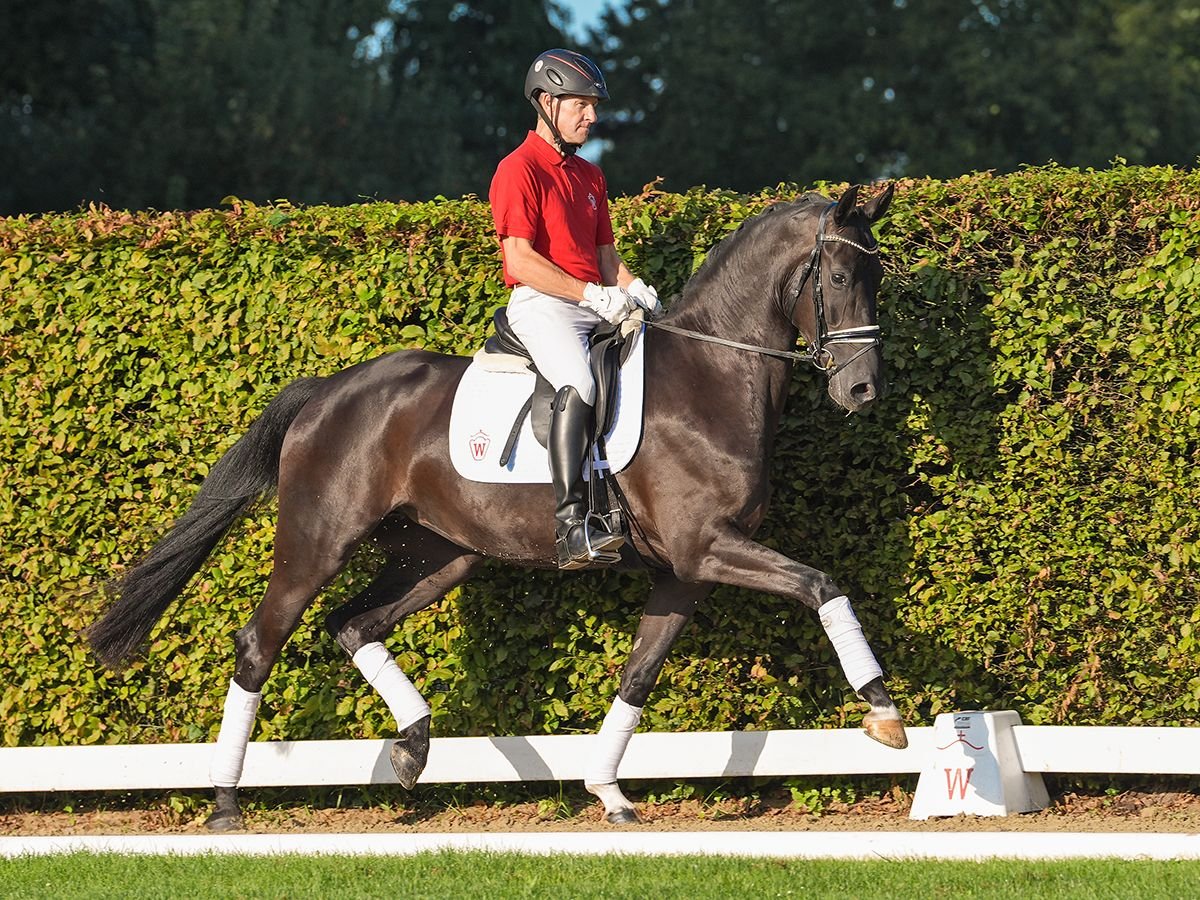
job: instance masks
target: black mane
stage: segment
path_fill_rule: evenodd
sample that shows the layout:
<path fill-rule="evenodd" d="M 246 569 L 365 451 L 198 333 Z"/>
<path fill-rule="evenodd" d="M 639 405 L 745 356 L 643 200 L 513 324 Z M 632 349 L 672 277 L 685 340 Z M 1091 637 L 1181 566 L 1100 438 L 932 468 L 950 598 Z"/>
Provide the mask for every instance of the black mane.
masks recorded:
<path fill-rule="evenodd" d="M 709 252 L 701 265 L 685 284 L 681 293 L 672 297 L 668 310 L 668 320 L 674 319 L 675 315 L 694 311 L 698 297 L 722 277 L 733 259 L 748 246 L 753 246 L 762 236 L 764 229 L 774 227 L 789 218 L 788 214 L 797 213 L 817 204 L 824 206 L 831 202 L 828 198 L 816 192 L 810 192 L 794 200 L 774 203 L 760 212 L 746 219 L 731 233 L 720 240 Z"/>

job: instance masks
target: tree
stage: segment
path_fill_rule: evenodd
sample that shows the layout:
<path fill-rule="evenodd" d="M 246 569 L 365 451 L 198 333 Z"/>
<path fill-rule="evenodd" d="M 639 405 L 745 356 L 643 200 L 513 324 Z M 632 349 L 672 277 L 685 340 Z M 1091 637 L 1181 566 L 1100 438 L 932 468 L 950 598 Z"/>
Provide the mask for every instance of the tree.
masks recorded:
<path fill-rule="evenodd" d="M 132 58 L 143 51 L 148 36 L 135 4 L 122 0 L 39 2 L 32 0 L 0 0 L 0 74 L 0 165 L 6 177 L 0 181 L 0 212 L 41 207 L 43 197 L 48 208 L 73 206 L 83 194 L 84 185 L 103 172 L 112 155 L 104 129 L 103 111 L 117 109 L 124 91 L 121 76 Z"/>
<path fill-rule="evenodd" d="M 851 0 L 832 5 L 813 0 L 765 0 L 752 8 L 732 0 L 632 0 L 622 9 L 609 11 L 588 49 L 607 65 L 615 107 L 597 130 L 610 142 L 604 165 L 615 188 L 632 192 L 657 175 L 675 190 L 698 184 L 753 190 L 782 181 L 861 180 L 904 174 L 949 177 L 979 168 L 1007 170 L 1053 160 L 1066 164 L 1102 166 L 1119 155 L 1133 162 L 1191 165 L 1200 142 L 1200 99 L 1193 87 L 1200 72 L 1200 13 L 1193 0 L 1099 0 L 1085 5 L 1066 0 Z"/>
<path fill-rule="evenodd" d="M 253 200 L 346 203 L 363 198 L 412 199 L 485 192 L 496 164 L 536 120 L 521 91 L 527 65 L 543 49 L 564 45 L 564 10 L 553 0 L 514 0 L 506 4 L 440 0 L 0 0 L 0 167 L 0 214 L 72 208 L 93 199 L 119 207 L 195 208 L 216 206 L 227 193 Z M 603 164 L 614 192 L 636 192 L 658 175 L 671 190 L 702 184 L 752 191 L 783 181 L 863 180 L 898 175 L 950 177 L 976 169 L 1008 170 L 1053 159 L 1063 164 L 1103 166 L 1118 155 L 1134 163 L 1192 165 L 1200 141 L 1200 7 L 1192 0 L 849 0 L 832 5 L 816 0 L 629 0 L 610 9 L 584 49 L 606 67 L 611 95 L 596 134 L 606 142 Z"/>
<path fill-rule="evenodd" d="M 485 191 L 497 161 L 518 142 L 534 116 L 521 94 L 525 69 L 539 51 L 562 43 L 562 10 L 549 0 L 522 0 L 504 5 L 430 0 L 44 0 L 37 4 L 8 2 L 14 27 L 0 34 L 0 117 L 13 127 L 0 130 L 0 160 L 11 177 L 0 187 L 0 214 L 72 208 L 93 199 L 117 207 L 191 208 L 216 206 L 229 193 L 253 200 L 346 203 L 365 197 L 407 199 Z"/>
<path fill-rule="evenodd" d="M 833 5 L 807 0 L 765 0 L 748 13 L 746 4 L 732 0 L 633 0 L 624 11 L 609 11 L 603 19 L 603 33 L 594 35 L 590 50 L 607 63 L 614 109 L 602 122 L 601 134 L 613 145 L 603 159 L 611 182 L 621 190 L 635 190 L 655 176 L 663 177 L 668 188 L 682 189 L 699 183 L 750 190 L 781 181 L 868 175 L 872 134 L 877 130 L 871 98 L 863 87 L 874 71 L 876 2 L 849 0 Z M 855 31 L 846 31 L 846 22 L 855 23 Z"/>
<path fill-rule="evenodd" d="M 1070 165 L 1104 166 L 1118 156 L 1140 164 L 1193 164 L 1200 131 L 1196 93 L 1188 87 L 1200 72 L 1196 26 L 1200 11 L 1193 3 L 1176 0 L 1102 0 L 1084 5 L 1062 0 L 1000 0 L 993 4 L 933 0 L 920 4 L 920 17 L 915 4 L 891 17 L 893 45 L 904 50 L 887 70 L 895 93 L 892 118 L 897 153 L 903 154 L 907 172 L 947 177 L 975 169 L 1010 169 L 1051 160 Z M 935 78 L 930 60 L 937 60 L 942 76 Z M 930 26 L 939 21 L 949 24 L 940 30 Z"/>
<path fill-rule="evenodd" d="M 380 125 L 394 135 L 398 167 L 402 172 L 399 191 L 405 197 L 426 197 L 433 193 L 452 195 L 471 193 L 485 195 L 498 161 L 522 141 L 536 114 L 522 94 L 526 69 L 540 52 L 565 43 L 559 23 L 564 15 L 555 3 L 544 0 L 513 0 L 504 4 L 455 2 L 451 0 L 409 0 L 394 17 L 384 57 L 391 91 L 387 122 Z"/>
<path fill-rule="evenodd" d="M 369 30 L 383 10 L 382 0 L 288 0 L 104 0 L 101 16 L 92 16 L 89 3 L 59 0 L 19 18 L 40 63 L 25 59 L 4 71 L 4 110 L 19 127 L 0 139 L 0 147 L 22 177 L 10 183 L 2 204 L 6 211 L 70 208 L 90 199 L 116 206 L 172 208 L 215 205 L 230 192 L 261 199 L 289 196 L 300 201 L 347 194 L 356 149 L 355 124 L 372 100 L 374 73 L 357 57 L 357 35 Z"/>

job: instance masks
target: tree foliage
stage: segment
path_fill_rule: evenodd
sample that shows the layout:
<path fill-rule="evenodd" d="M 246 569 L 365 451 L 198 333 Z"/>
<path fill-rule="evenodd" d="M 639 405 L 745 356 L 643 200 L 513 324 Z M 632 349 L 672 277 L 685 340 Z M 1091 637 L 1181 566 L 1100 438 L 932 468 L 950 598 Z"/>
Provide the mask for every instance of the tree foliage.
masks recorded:
<path fill-rule="evenodd" d="M 0 214 L 72 209 L 89 200 L 120 208 L 213 208 L 228 194 L 263 202 L 346 203 L 363 198 L 412 199 L 484 193 L 496 164 L 535 120 L 521 92 L 525 68 L 540 50 L 572 42 L 564 33 L 565 11 L 555 0 L 515 0 L 505 4 L 449 0 L 0 0 L 0 161 L 9 177 L 0 182 Z M 1012 171 L 1025 164 L 1105 165 L 1119 157 L 1134 163 L 1192 165 L 1200 141 L 1200 9 L 1193 0 L 848 0 L 763 0 L 750 8 L 734 0 L 627 0 L 614 3 L 584 48 L 607 67 L 613 97 L 596 132 L 605 140 L 604 165 L 615 193 L 635 193 L 658 176 L 674 191 L 701 184 L 751 191 L 785 181 L 866 180 L 897 175 L 948 177 L 974 170 Z"/>
<path fill-rule="evenodd" d="M 1200 144 L 1200 96 L 1192 88 L 1200 74 L 1200 8 L 1191 0 L 1102 0 L 1084 4 L 1060 0 L 845 0 L 834 5 L 813 0 L 764 0 L 750 15 L 738 0 L 631 0 L 624 9 L 609 10 L 590 48 L 608 64 L 616 110 L 603 124 L 612 146 L 605 168 L 617 190 L 634 191 L 657 175 L 673 190 L 701 183 L 749 191 L 782 181 L 840 177 L 862 181 L 896 174 L 947 177 L 974 170 L 1012 171 L 1024 164 L 1104 165 L 1119 157 L 1139 163 L 1191 165 Z"/>
<path fill-rule="evenodd" d="M 564 41 L 550 17 L 559 13 L 548 0 L 523 0 L 502 5 L 428 0 L 171 0 L 105 0 L 100 4 L 61 0 L 32 4 L 6 0 L 17 29 L 0 33 L 0 115 L 9 126 L 0 130 L 0 155 L 19 176 L 0 183 L 0 213 L 74 208 L 82 201 L 100 201 L 117 208 L 211 208 L 228 195 L 264 200 L 347 203 L 363 197 L 415 197 L 485 191 L 495 164 L 533 118 L 520 93 L 525 65 L 541 50 Z"/>

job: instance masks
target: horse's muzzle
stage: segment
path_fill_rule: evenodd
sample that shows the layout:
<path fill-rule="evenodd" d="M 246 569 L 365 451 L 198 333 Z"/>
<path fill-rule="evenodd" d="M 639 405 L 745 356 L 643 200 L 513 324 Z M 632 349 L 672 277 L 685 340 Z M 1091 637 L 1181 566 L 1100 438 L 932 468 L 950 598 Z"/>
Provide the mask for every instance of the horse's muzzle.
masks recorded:
<path fill-rule="evenodd" d="M 886 391 L 886 383 L 883 377 L 881 360 L 864 357 L 840 369 L 829 378 L 828 391 L 830 398 L 840 407 L 850 413 L 859 412 L 883 396 Z"/>

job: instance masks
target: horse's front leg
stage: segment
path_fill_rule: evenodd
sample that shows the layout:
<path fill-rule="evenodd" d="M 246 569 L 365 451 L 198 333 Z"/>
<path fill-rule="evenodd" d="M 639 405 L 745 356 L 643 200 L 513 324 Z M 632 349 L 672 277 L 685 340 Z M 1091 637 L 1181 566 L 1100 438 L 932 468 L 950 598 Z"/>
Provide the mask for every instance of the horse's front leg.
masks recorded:
<path fill-rule="evenodd" d="M 697 604 L 714 589 L 714 584 L 685 584 L 669 574 L 659 574 L 656 579 L 634 639 L 632 650 L 624 668 L 618 693 L 599 731 L 585 776 L 585 788 L 604 803 L 606 821 L 613 824 L 627 824 L 639 821 L 636 811 L 617 785 L 617 768 L 641 717 L 642 709 L 656 681 L 672 645 L 693 614 Z"/>
<path fill-rule="evenodd" d="M 859 696 L 871 705 L 871 710 L 864 716 L 863 727 L 868 736 L 892 748 L 904 750 L 908 743 L 901 717 L 884 684 L 882 670 L 877 662 L 847 597 L 841 594 L 832 600 L 824 602 L 817 610 L 822 624 L 834 647 L 848 681 Z"/>
<path fill-rule="evenodd" d="M 848 681 L 857 694 L 871 705 L 871 711 L 864 717 L 863 728 L 870 737 L 890 747 L 904 749 L 908 743 L 901 717 L 883 682 L 883 673 L 866 639 L 845 593 L 824 573 L 796 562 L 781 554 L 757 543 L 732 527 L 725 527 L 709 537 L 705 551 L 693 553 L 686 557 L 697 561 L 682 575 L 690 579 L 718 582 L 781 596 L 801 602 L 818 613 L 821 622 L 834 647 Z"/>

